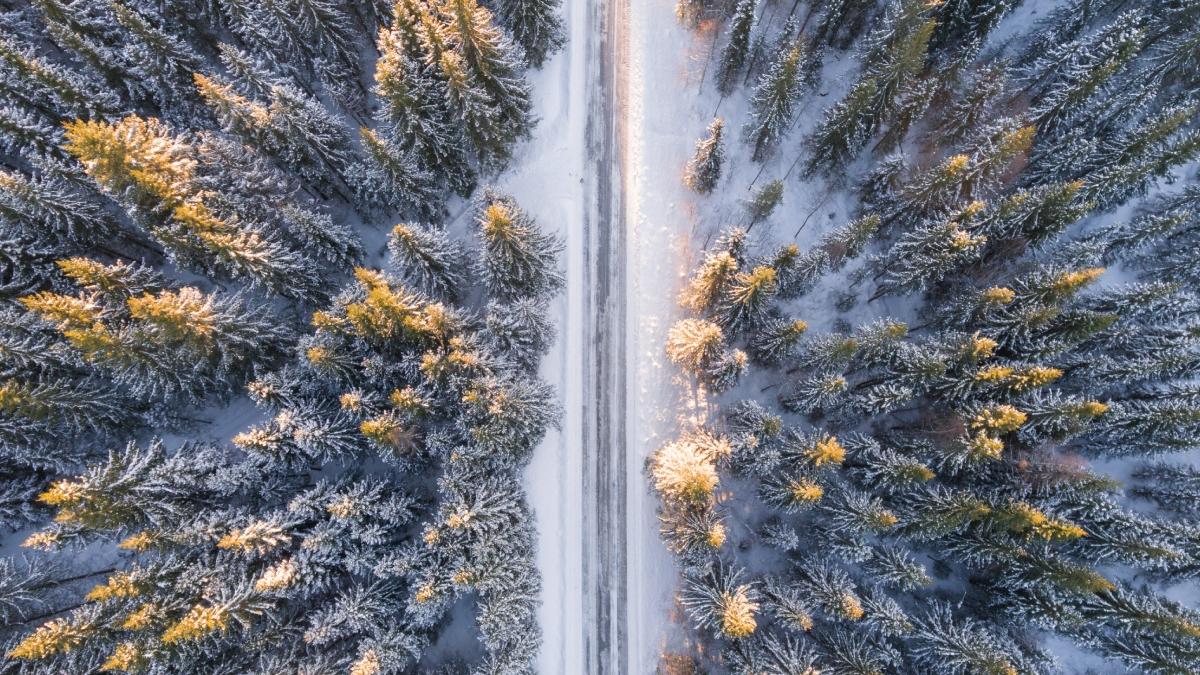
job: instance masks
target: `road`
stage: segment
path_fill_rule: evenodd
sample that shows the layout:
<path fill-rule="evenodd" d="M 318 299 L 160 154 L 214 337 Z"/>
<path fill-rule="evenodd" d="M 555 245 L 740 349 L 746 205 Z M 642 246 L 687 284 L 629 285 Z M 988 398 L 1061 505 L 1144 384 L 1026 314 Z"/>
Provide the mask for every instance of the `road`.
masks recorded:
<path fill-rule="evenodd" d="M 628 673 L 627 530 L 626 499 L 629 476 L 627 462 L 627 371 L 626 224 L 623 200 L 624 117 L 621 113 L 626 89 L 626 23 L 628 0 L 609 0 L 591 4 L 588 39 L 588 120 L 586 132 L 585 204 L 591 205 L 584 222 L 585 239 L 584 274 L 586 299 L 583 332 L 585 350 L 583 362 L 583 557 L 584 661 L 588 674 Z"/>
<path fill-rule="evenodd" d="M 661 167 L 668 186 L 677 186 L 678 157 L 658 157 L 662 146 L 686 148 L 690 141 L 672 138 L 653 152 L 646 148 L 644 106 L 647 88 L 668 84 L 671 72 L 657 73 L 653 86 L 642 79 L 647 49 L 656 37 L 650 26 L 667 26 L 675 34 L 672 0 L 572 0 L 562 3 L 569 34 L 566 49 L 532 76 L 539 125 L 501 184 L 545 226 L 555 227 L 565 239 L 566 292 L 553 307 L 561 335 L 540 372 L 562 392 L 562 422 L 538 447 L 524 479 L 538 527 L 537 560 L 543 579 L 543 602 L 538 614 L 544 637 L 537 670 L 542 673 L 652 673 L 669 621 L 675 576 L 669 555 L 658 538 L 654 499 L 641 472 L 646 454 L 663 435 L 658 419 L 670 369 L 661 367 L 662 331 L 670 324 L 679 257 L 671 240 L 679 221 L 644 203 L 647 192 L 661 196 L 646 165 Z M 672 128 L 673 134 L 692 133 L 689 129 Z"/>

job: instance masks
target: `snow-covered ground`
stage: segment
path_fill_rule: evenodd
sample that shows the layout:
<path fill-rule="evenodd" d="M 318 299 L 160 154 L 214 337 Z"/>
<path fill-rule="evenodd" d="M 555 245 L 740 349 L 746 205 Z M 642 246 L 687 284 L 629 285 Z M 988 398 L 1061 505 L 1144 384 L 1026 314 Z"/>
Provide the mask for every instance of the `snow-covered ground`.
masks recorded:
<path fill-rule="evenodd" d="M 671 0 L 643 0 L 631 3 L 628 19 L 627 99 L 624 103 L 625 156 L 623 181 L 627 226 L 628 326 L 628 469 L 631 475 L 627 484 L 628 653 L 630 673 L 653 673 L 660 653 L 671 650 L 683 634 L 676 629 L 673 599 L 677 583 L 672 560 L 659 535 L 656 500 L 643 473 L 647 455 L 675 433 L 683 417 L 695 414 L 680 393 L 684 390 L 673 381 L 675 371 L 665 360 L 663 349 L 665 333 L 679 315 L 675 297 L 694 256 L 692 245 L 702 205 L 681 183 L 681 172 L 696 139 L 708 123 L 710 110 L 694 93 L 706 46 L 677 22 Z"/>
<path fill-rule="evenodd" d="M 564 264 L 567 281 L 566 292 L 557 297 L 551 311 L 558 324 L 558 340 L 542 365 L 541 376 L 556 386 L 564 408 L 559 428 L 551 431 L 537 449 L 525 475 L 525 487 L 538 524 L 537 559 L 543 582 L 539 619 L 544 636 L 537 670 L 544 673 L 583 673 L 582 629 L 585 619 L 583 615 L 581 496 L 583 486 L 580 447 L 582 433 L 581 326 L 583 319 L 583 220 L 586 207 L 582 182 L 585 156 L 584 133 L 586 118 L 586 4 L 577 1 L 563 4 L 569 36 L 567 45 L 540 70 L 529 72 L 539 121 L 531 141 L 523 145 L 513 163 L 515 170 L 505 173 L 498 182 L 544 227 L 562 234 L 567 246 Z"/>

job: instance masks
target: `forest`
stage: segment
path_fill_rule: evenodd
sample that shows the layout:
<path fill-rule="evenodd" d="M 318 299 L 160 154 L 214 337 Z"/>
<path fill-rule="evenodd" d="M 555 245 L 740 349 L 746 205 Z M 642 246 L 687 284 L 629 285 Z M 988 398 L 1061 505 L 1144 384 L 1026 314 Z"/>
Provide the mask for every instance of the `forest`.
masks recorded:
<path fill-rule="evenodd" d="M 0 673 L 26 674 L 335 675 L 637 672 L 647 644 L 661 675 L 1038 675 L 1056 673 L 1200 674 L 1200 0 L 0 0 L 0 664 Z"/>
<path fill-rule="evenodd" d="M 1058 672 L 1200 673 L 1200 523 L 1198 510 L 1200 258 L 1200 3 L 1187 0 L 828 0 L 679 0 L 676 14 L 708 54 L 700 93 L 719 109 L 681 175 L 701 205 L 733 199 L 729 168 L 758 171 L 737 221 L 708 243 L 676 299 L 683 315 L 668 331 L 664 352 L 692 392 L 710 403 L 714 414 L 655 447 L 645 470 L 659 497 L 662 534 L 678 565 L 689 647 L 665 656 L 660 672 L 1007 675 Z M 788 199 L 809 203 L 833 194 L 848 212 L 802 247 L 793 212 L 778 216 Z"/>
<path fill-rule="evenodd" d="M 532 671 L 540 640 L 533 526 L 519 474 L 559 409 L 555 392 L 536 372 L 556 330 L 545 309 L 563 285 L 559 241 L 508 195 L 488 186 L 535 124 L 526 73 L 562 47 L 565 37 L 556 0 L 354 0 L 0 0 L 0 512 L 8 535 L 0 563 L 0 619 L 4 673 L 520 673 Z M 440 644 L 452 625 L 472 636 L 474 648 Z"/>

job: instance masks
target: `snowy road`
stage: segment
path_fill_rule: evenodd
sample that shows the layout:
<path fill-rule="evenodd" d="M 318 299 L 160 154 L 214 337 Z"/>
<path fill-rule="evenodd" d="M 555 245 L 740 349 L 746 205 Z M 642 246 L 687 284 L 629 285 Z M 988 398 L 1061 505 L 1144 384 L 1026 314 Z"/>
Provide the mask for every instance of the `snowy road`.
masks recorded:
<path fill-rule="evenodd" d="M 645 456 L 664 432 L 659 415 L 667 409 L 668 370 L 661 366 L 661 334 L 671 317 L 679 264 L 686 264 L 672 239 L 682 224 L 660 217 L 657 209 L 648 209 L 657 226 L 648 227 L 644 195 L 660 193 L 651 177 L 669 166 L 668 184 L 678 186 L 674 152 L 645 161 L 643 99 L 650 84 L 642 78 L 645 49 L 656 35 L 650 28 L 665 19 L 672 36 L 685 35 L 676 29 L 670 0 L 569 0 L 563 4 L 569 33 L 567 48 L 532 77 L 539 124 L 533 138 L 500 183 L 544 225 L 557 227 L 566 240 L 567 291 L 554 308 L 561 335 L 541 374 L 561 391 L 564 409 L 561 428 L 539 446 L 526 474 L 526 485 L 538 523 L 538 562 L 543 578 L 543 604 L 539 616 L 545 638 L 538 666 L 539 673 L 651 673 L 665 644 L 675 580 L 669 556 L 658 538 L 654 501 L 642 472 Z M 670 144 L 686 148 L 691 130 L 678 127 Z"/>
<path fill-rule="evenodd" d="M 625 226 L 622 193 L 623 124 L 622 109 L 625 79 L 625 21 L 628 0 L 610 0 L 593 4 L 591 29 L 587 37 L 591 46 L 587 138 L 588 172 L 586 203 L 595 205 L 585 224 L 586 239 L 585 270 L 587 301 L 583 331 L 586 350 L 583 361 L 584 409 L 583 570 L 585 622 L 584 641 L 586 671 L 597 675 L 627 672 L 627 618 L 626 512 L 627 468 L 626 328 L 627 324 Z"/>

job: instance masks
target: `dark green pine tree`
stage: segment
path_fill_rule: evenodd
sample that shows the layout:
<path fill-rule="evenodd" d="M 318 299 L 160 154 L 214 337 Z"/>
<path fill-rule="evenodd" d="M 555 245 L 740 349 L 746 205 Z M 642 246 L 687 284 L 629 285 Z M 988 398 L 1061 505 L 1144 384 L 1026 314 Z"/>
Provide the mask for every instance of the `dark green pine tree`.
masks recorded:
<path fill-rule="evenodd" d="M 876 129 L 876 122 L 872 111 L 878 88 L 877 82 L 872 78 L 864 78 L 853 87 L 844 99 L 830 108 L 822 121 L 807 141 L 808 157 L 806 164 L 806 174 L 811 176 L 817 173 L 834 174 L 854 158 L 867 142 Z"/>
<path fill-rule="evenodd" d="M 446 7 L 448 15 L 444 29 L 449 48 L 440 58 L 440 66 L 450 89 L 450 100 L 464 120 L 477 155 L 485 162 L 506 160 L 511 152 L 511 146 L 520 138 L 527 136 L 532 125 L 530 87 L 523 77 L 523 70 L 517 50 L 509 38 L 492 23 L 491 13 L 474 0 L 450 0 Z"/>
<path fill-rule="evenodd" d="M 476 219 L 484 254 L 479 258 L 479 271 L 492 295 L 498 299 L 507 300 L 544 297 L 557 291 L 565 281 L 558 267 L 558 258 L 564 246 L 560 239 L 541 230 L 529 215 L 518 206 L 512 198 L 489 190 L 481 200 Z"/>
<path fill-rule="evenodd" d="M 752 160 L 762 161 L 772 154 L 793 121 L 796 103 L 806 87 L 811 84 L 806 73 L 805 61 L 811 57 L 810 48 L 803 39 L 799 39 L 786 51 L 781 53 L 759 80 L 751 99 L 751 116 L 743 128 L 744 137 L 753 147 Z"/>
<path fill-rule="evenodd" d="M 724 96 L 732 92 L 745 67 L 750 50 L 750 40 L 754 25 L 757 0 L 739 0 L 730 23 L 728 42 L 722 51 L 716 76 L 717 89 Z"/>
<path fill-rule="evenodd" d="M 509 31 L 514 41 L 523 49 L 527 62 L 534 67 L 540 67 L 548 56 L 561 48 L 565 42 L 564 26 L 560 17 L 561 0 L 499 0 L 497 10 L 501 21 Z"/>
<path fill-rule="evenodd" d="M 750 221 L 747 230 L 755 224 L 770 217 L 783 199 L 784 184 L 781 178 L 768 182 L 755 192 L 751 198 L 745 204 Z"/>

